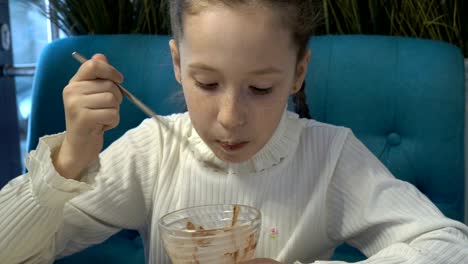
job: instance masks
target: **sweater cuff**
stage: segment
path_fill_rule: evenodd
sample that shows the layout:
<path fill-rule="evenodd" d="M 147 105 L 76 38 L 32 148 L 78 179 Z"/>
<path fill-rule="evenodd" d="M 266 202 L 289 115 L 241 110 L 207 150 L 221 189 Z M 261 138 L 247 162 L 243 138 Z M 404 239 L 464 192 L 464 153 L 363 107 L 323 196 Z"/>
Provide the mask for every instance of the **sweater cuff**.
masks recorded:
<path fill-rule="evenodd" d="M 91 181 L 95 177 L 91 177 L 99 172 L 99 161 L 96 162 L 89 167 L 84 173 L 81 179 L 83 181 L 78 181 L 71 179 L 67 179 L 59 175 L 52 162 L 51 156 L 54 150 L 60 146 L 63 140 L 65 133 L 61 133 L 50 136 L 46 136 L 40 139 L 37 149 L 30 152 L 27 156 L 25 162 L 29 172 L 29 176 L 31 180 L 33 193 L 40 203 L 48 207 L 52 207 L 53 208 L 63 206 L 66 202 L 82 193 L 92 190 Z"/>

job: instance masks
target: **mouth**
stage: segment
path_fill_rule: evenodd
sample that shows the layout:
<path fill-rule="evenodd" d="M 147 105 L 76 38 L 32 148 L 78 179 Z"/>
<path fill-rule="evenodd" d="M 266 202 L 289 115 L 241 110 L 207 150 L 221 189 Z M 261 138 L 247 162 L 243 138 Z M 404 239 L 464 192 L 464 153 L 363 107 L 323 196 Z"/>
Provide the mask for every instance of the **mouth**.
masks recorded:
<path fill-rule="evenodd" d="M 218 144 L 225 150 L 229 152 L 235 151 L 241 149 L 249 143 L 247 141 L 239 142 L 230 142 L 218 141 Z"/>

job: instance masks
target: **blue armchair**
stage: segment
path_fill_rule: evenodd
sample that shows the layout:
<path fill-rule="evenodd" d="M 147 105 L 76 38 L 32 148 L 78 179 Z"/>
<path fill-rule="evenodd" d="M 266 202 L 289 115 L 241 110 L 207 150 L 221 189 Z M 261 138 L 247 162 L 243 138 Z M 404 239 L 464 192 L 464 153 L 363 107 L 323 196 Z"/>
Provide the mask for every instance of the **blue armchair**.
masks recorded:
<path fill-rule="evenodd" d="M 464 68 L 462 53 L 455 47 L 441 42 L 397 37 L 369 36 L 323 36 L 314 38 L 310 44 L 313 55 L 306 80 L 308 101 L 313 118 L 325 122 L 350 127 L 375 155 L 399 178 L 411 182 L 430 198 L 447 216 L 463 222 L 464 212 Z M 97 52 L 106 54 L 110 62 L 126 76 L 124 85 L 159 114 L 167 114 L 184 111 L 184 106 L 173 98 L 180 88 L 174 80 L 168 43 L 169 36 L 139 35 L 77 36 L 59 40 L 46 47 L 40 59 L 35 77 L 28 145 L 29 150 L 34 149 L 40 136 L 63 131 L 65 127 L 62 100 L 62 89 L 80 65 L 70 56 L 73 51 L 78 51 L 88 57 Z M 138 235 L 132 231 L 123 231 L 101 244 L 56 262 L 61 263 L 144 263 L 143 250 Z M 121 108 L 121 121 L 118 127 L 105 135 L 106 146 L 129 129 L 138 125 L 146 116 L 125 100 Z M 356 250 L 349 247 L 339 247 L 333 258 L 351 261 L 362 259 L 362 255 Z"/>

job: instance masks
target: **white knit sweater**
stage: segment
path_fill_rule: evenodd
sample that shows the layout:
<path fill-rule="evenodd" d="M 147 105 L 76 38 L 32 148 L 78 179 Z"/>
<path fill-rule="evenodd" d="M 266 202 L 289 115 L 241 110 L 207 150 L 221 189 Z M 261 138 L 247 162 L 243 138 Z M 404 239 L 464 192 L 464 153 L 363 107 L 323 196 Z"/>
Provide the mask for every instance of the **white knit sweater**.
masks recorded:
<path fill-rule="evenodd" d="M 361 263 L 425 263 L 455 264 L 468 263 L 468 228 L 461 223 L 445 218 L 433 204 L 412 185 L 394 178 L 391 174 L 348 129 L 299 118 L 293 113 L 286 112 L 268 144 L 249 161 L 241 164 L 229 164 L 217 159 L 192 127 L 187 113 L 162 118 L 167 126 L 162 126 L 155 120 L 147 119 L 138 127 L 128 132 L 100 155 L 99 161 L 87 170 L 81 182 L 66 179 L 58 175 L 51 162 L 50 153 L 62 142 L 63 134 L 42 138 L 36 151 L 31 152 L 27 160 L 29 173 L 12 180 L 0 193 L 0 263 L 50 263 L 54 258 L 74 253 L 92 244 L 101 242 L 122 228 L 139 230 L 144 242 L 147 263 L 169 263 L 160 241 L 157 223 L 160 216 L 177 209 L 197 205 L 221 203 L 252 205 L 262 211 L 262 231 L 256 252 L 256 256 L 273 258 L 284 263 L 298 261 L 310 263 L 326 263 L 337 245 L 344 241 L 356 246 L 371 258 Z M 270 232 L 273 227 L 278 233 L 275 240 L 271 238 Z"/>

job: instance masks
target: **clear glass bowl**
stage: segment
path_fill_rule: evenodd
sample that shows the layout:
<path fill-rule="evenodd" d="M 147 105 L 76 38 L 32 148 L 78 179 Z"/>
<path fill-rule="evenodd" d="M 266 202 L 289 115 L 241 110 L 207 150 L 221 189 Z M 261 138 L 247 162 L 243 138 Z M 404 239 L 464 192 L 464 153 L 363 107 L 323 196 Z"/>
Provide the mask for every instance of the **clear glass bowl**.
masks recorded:
<path fill-rule="evenodd" d="M 230 205 L 218 204 L 192 207 L 175 211 L 165 215 L 159 220 L 159 229 L 165 249 L 173 264 L 192 263 L 198 263 L 202 264 L 213 263 L 239 263 L 253 258 L 254 257 L 261 226 L 261 215 L 260 211 L 253 207 L 241 205 Z"/>

